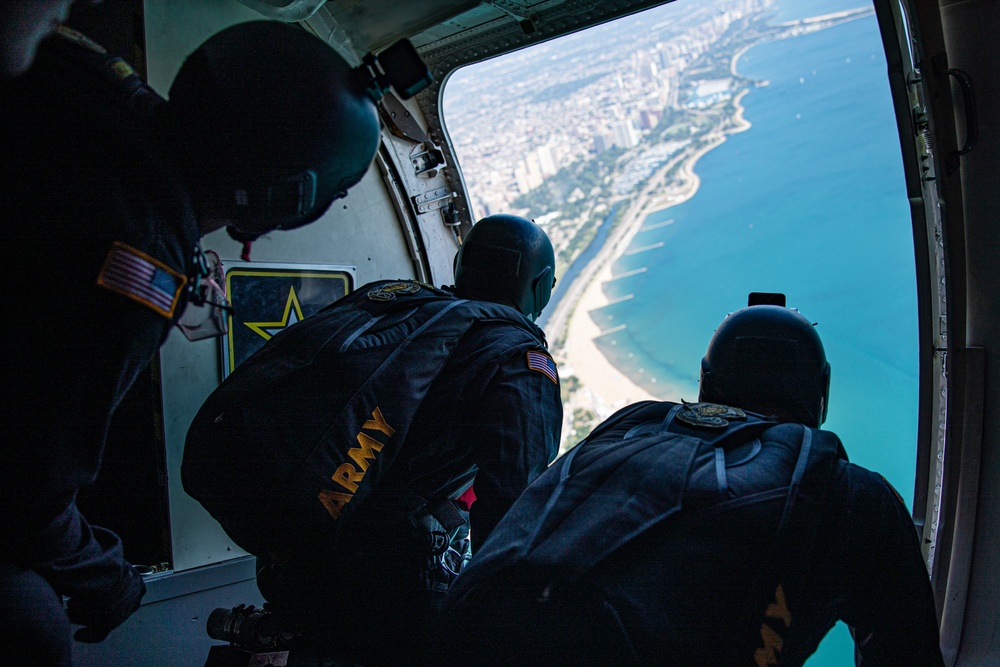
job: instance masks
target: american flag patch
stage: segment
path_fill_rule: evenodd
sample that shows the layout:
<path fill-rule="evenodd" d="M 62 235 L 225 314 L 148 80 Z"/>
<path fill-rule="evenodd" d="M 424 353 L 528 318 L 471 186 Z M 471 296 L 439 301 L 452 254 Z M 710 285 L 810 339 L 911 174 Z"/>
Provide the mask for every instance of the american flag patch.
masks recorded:
<path fill-rule="evenodd" d="M 125 244 L 115 241 L 109 252 L 97 280 L 98 284 L 147 306 L 156 312 L 168 318 L 173 316 L 182 290 L 188 280 L 185 276 L 145 253 Z"/>
<path fill-rule="evenodd" d="M 555 383 L 558 384 L 558 377 L 556 365 L 553 359 L 544 352 L 535 350 L 526 352 L 528 368 L 542 373 Z"/>

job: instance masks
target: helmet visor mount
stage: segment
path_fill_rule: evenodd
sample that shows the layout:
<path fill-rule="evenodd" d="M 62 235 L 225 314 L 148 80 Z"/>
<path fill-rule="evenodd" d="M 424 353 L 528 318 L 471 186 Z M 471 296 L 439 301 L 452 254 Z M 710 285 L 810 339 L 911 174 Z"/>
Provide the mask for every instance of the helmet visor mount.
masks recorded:
<path fill-rule="evenodd" d="M 317 195 L 317 177 L 315 171 L 307 169 L 296 174 L 275 178 L 269 182 L 258 185 L 237 186 L 233 190 L 232 206 L 234 211 L 232 224 L 246 234 L 262 230 L 294 228 L 304 223 L 299 221 L 315 207 Z"/>
<path fill-rule="evenodd" d="M 553 268 L 547 265 L 536 278 L 534 282 L 532 311 L 528 316 L 531 321 L 536 321 L 549 301 L 556 282 Z"/>

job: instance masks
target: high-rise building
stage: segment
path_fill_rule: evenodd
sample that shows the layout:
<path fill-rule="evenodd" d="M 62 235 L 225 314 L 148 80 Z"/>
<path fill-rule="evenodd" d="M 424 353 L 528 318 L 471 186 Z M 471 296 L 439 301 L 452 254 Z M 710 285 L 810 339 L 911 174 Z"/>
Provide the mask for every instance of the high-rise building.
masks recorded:
<path fill-rule="evenodd" d="M 541 185 L 544 178 L 537 151 L 532 151 L 527 154 L 524 160 L 530 188 L 533 189 Z"/>
<path fill-rule="evenodd" d="M 642 137 L 629 118 L 625 120 L 618 122 L 612 124 L 611 128 L 613 140 L 615 145 L 622 148 L 630 148 L 636 146 Z"/>
<path fill-rule="evenodd" d="M 522 161 L 514 170 L 513 174 L 516 188 L 520 194 L 526 194 L 531 191 L 532 188 L 529 181 L 527 170 Z"/>
<path fill-rule="evenodd" d="M 641 64 L 639 68 L 639 75 L 641 80 L 645 83 L 651 83 L 656 81 L 658 69 L 656 63 L 651 61 L 646 61 Z"/>
<path fill-rule="evenodd" d="M 557 171 L 556 162 L 553 153 L 552 147 L 548 145 L 540 146 L 536 151 L 537 157 L 541 175 L 544 178 L 554 175 Z"/>
<path fill-rule="evenodd" d="M 662 112 L 655 109 L 645 109 L 640 112 L 640 128 L 643 130 L 650 130 L 656 126 L 662 117 Z"/>

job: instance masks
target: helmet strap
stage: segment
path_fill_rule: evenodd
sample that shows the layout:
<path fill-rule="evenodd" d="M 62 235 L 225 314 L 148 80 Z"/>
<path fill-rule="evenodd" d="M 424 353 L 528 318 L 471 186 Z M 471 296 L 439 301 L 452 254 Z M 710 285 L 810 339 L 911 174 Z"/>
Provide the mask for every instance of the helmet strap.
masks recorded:
<path fill-rule="evenodd" d="M 242 245 L 241 259 L 244 261 L 250 261 L 250 254 L 253 242 L 260 236 L 257 234 L 250 234 L 242 231 L 238 226 L 228 225 L 226 230 L 230 237 Z"/>

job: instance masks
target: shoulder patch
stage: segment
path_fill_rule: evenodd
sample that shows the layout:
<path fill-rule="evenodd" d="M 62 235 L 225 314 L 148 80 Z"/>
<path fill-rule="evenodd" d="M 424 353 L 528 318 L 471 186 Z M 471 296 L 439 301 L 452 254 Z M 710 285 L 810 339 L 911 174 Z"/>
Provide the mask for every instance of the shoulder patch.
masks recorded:
<path fill-rule="evenodd" d="M 110 249 L 97 279 L 98 284 L 112 291 L 119 293 L 153 310 L 164 317 L 173 317 L 182 292 L 187 282 L 186 276 L 151 256 L 126 244 L 115 241 Z"/>
<path fill-rule="evenodd" d="M 367 297 L 373 301 L 383 302 L 395 300 L 398 295 L 405 295 L 414 294 L 422 290 L 421 285 L 415 282 L 390 282 L 382 285 L 368 292 Z"/>
<path fill-rule="evenodd" d="M 102 55 L 107 53 L 106 49 L 85 35 L 73 29 L 61 25 L 56 29 L 55 34 L 59 37 L 75 44 L 80 47 Z"/>
<path fill-rule="evenodd" d="M 746 421 L 746 413 L 739 409 L 712 403 L 691 403 L 683 402 L 683 409 L 676 415 L 677 419 L 691 426 L 709 428 L 728 428 L 730 420 Z"/>
<path fill-rule="evenodd" d="M 558 384 L 558 376 L 556 364 L 549 354 L 541 350 L 530 350 L 526 352 L 527 365 L 529 369 L 543 374 L 553 382 Z"/>

